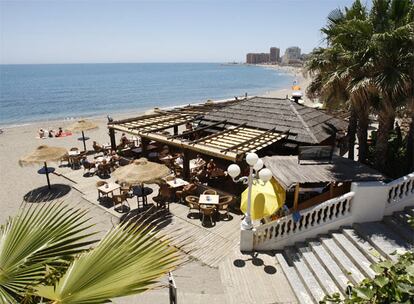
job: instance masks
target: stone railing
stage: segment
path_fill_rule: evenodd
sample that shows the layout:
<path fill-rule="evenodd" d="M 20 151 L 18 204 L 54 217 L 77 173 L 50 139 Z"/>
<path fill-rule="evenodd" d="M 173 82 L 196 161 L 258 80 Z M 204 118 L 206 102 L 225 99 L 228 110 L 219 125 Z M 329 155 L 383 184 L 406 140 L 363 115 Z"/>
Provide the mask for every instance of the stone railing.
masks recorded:
<path fill-rule="evenodd" d="M 374 221 L 381 221 L 383 217 L 402 210 L 408 206 L 414 206 L 414 172 L 403 177 L 386 184 L 382 182 L 354 182 L 351 186 L 351 192 L 344 195 L 327 201 L 319 205 L 300 211 L 301 217 L 296 223 L 291 215 L 259 226 L 252 230 L 241 230 L 240 248 L 242 251 L 261 250 L 277 250 L 287 246 L 293 245 L 297 242 L 302 242 L 309 238 L 315 237 L 319 234 L 325 234 L 332 230 L 338 229 L 342 226 Z"/>
<path fill-rule="evenodd" d="M 386 185 L 389 186 L 388 196 L 387 200 L 388 204 L 395 204 L 408 198 L 414 195 L 414 174 L 409 174 L 409 175 L 402 177 L 391 182 Z"/>
<path fill-rule="evenodd" d="M 292 238 L 292 236 L 314 228 L 345 217 L 350 216 L 352 205 L 353 191 L 339 197 L 327 201 L 317 206 L 301 211 L 301 217 L 296 223 L 291 215 L 282 218 L 264 225 L 258 226 L 253 233 L 253 245 L 255 249 L 265 249 L 266 246 L 262 248 L 261 244 L 268 242 L 275 243 L 287 238 Z"/>

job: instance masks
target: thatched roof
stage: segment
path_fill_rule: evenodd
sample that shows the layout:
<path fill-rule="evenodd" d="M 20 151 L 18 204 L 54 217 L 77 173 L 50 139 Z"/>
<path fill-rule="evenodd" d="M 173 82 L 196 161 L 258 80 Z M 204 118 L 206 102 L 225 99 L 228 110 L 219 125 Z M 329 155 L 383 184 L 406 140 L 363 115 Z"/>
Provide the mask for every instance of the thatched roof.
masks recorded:
<path fill-rule="evenodd" d="M 302 184 L 311 183 L 345 182 L 348 181 L 373 181 L 384 180 L 385 178 L 381 173 L 359 162 L 354 161 L 338 156 L 334 156 L 331 163 L 318 163 L 314 162 L 310 163 L 304 163 L 298 164 L 298 156 L 273 156 L 262 158 L 265 166 L 270 169 L 275 179 L 286 189 L 288 189 L 298 183 Z"/>
<path fill-rule="evenodd" d="M 307 107 L 296 103 L 288 99 L 271 98 L 261 97 L 254 97 L 219 109 L 215 109 L 205 114 L 204 119 L 216 121 L 227 120 L 228 123 L 236 125 L 246 123 L 246 126 L 256 128 L 267 130 L 275 128 L 276 131 L 284 132 L 289 130 L 290 133 L 297 134 L 295 137 L 288 136 L 291 139 L 301 143 L 317 144 L 322 142 L 333 134 L 332 126 L 339 130 L 346 130 L 348 124 L 319 110 Z"/>

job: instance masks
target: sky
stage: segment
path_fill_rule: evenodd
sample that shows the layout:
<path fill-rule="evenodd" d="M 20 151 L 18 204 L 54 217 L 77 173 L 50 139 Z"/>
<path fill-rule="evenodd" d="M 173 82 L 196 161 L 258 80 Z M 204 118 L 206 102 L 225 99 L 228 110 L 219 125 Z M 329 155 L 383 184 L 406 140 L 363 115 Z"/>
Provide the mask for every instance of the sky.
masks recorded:
<path fill-rule="evenodd" d="M 246 1 L 216 0 L 168 1 L 138 1 L 98 0 L 72 1 L 58 0 L 54 1 L 20 0 L 8 1 L 0 0 L 0 64 L 83 63 L 152 62 L 217 62 L 244 61 L 247 52 L 268 52 L 271 46 L 280 47 L 282 55 L 288 46 L 299 46 L 306 54 L 314 48 L 325 44 L 319 29 L 325 24 L 327 15 L 334 9 L 352 5 L 353 0 L 284 0 L 264 1 L 252 0 Z"/>

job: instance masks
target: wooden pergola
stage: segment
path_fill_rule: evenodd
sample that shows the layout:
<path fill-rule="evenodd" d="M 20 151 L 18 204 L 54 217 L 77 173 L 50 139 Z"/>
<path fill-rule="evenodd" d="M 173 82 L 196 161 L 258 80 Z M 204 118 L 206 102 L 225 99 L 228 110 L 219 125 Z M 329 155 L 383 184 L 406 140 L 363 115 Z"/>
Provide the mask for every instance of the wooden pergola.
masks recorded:
<path fill-rule="evenodd" d="M 263 130 L 258 128 L 250 127 L 245 123 L 236 125 L 228 123 L 226 119 L 217 121 L 204 119 L 202 114 L 227 105 L 228 103 L 208 103 L 203 105 L 191 106 L 165 111 L 157 111 L 153 114 L 108 123 L 112 147 L 116 147 L 115 134 L 115 130 L 141 137 L 142 149 L 144 156 L 146 152 L 146 147 L 150 141 L 155 141 L 179 148 L 184 153 L 184 165 L 183 172 L 186 177 L 189 172 L 189 152 L 195 152 L 234 162 L 239 162 L 247 152 L 255 152 L 268 146 L 288 136 L 288 132 L 281 132 L 274 129 Z M 187 123 L 197 123 L 198 126 L 193 130 L 178 135 L 178 127 Z M 189 139 L 189 135 L 201 134 L 201 133 L 209 135 L 193 140 Z M 173 129 L 173 134 L 164 133 L 169 129 Z M 231 101 L 230 105 L 239 101 Z"/>

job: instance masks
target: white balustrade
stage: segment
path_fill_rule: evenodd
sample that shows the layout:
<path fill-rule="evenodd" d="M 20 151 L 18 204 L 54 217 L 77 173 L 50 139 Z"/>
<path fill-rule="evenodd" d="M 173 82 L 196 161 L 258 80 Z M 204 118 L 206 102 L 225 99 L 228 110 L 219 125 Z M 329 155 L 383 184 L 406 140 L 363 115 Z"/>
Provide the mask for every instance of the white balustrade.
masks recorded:
<path fill-rule="evenodd" d="M 356 223 L 382 220 L 384 216 L 389 215 L 396 211 L 404 209 L 407 206 L 414 206 L 414 173 L 410 174 L 386 184 L 382 182 L 368 182 L 352 183 L 351 192 L 336 198 L 326 201 L 316 206 L 300 211 L 301 217 L 296 223 L 291 215 L 287 216 L 257 227 L 252 232 L 250 243 L 252 245 L 245 247 L 257 250 L 267 250 L 280 249 L 286 246 L 317 236 L 318 234 L 327 233 L 331 230 L 338 229 L 344 225 L 350 225 Z M 242 240 L 247 236 L 242 234 Z"/>
<path fill-rule="evenodd" d="M 407 198 L 414 195 L 414 174 L 410 174 L 393 181 L 388 184 L 389 188 L 388 196 L 387 201 L 390 204 L 395 204 L 406 199 Z"/>
<path fill-rule="evenodd" d="M 344 195 L 327 201 L 317 206 L 301 211 L 301 217 L 296 223 L 294 220 L 292 214 L 256 228 L 253 236 L 254 248 L 260 247 L 260 244 L 267 242 L 271 242 L 275 243 L 281 240 L 311 229 L 350 215 L 351 211 L 352 201 L 354 194 L 352 191 Z"/>

